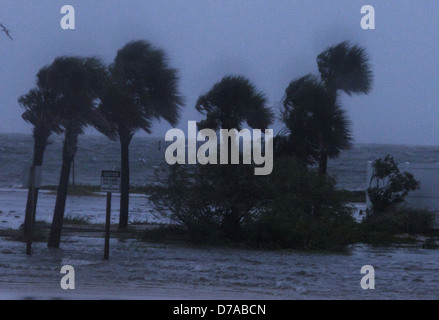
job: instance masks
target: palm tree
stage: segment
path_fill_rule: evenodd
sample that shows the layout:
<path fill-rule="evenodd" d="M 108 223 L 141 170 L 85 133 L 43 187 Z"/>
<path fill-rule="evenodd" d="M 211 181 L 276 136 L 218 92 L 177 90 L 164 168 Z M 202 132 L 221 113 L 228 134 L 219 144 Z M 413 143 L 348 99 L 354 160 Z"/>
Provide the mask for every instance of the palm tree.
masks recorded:
<path fill-rule="evenodd" d="M 368 56 L 365 49 L 357 45 L 351 45 L 346 41 L 334 46 L 328 48 L 317 57 L 317 62 L 322 81 L 324 82 L 327 89 L 334 94 L 338 91 L 342 91 L 349 95 L 356 94 L 367 94 L 371 91 L 373 76 Z"/>
<path fill-rule="evenodd" d="M 368 56 L 365 49 L 357 45 L 352 45 L 348 42 L 343 42 L 335 46 L 329 48 L 320 54 L 317 58 L 318 68 L 323 82 L 328 92 L 331 96 L 334 104 L 336 104 L 338 99 L 338 93 L 341 91 L 349 95 L 356 94 L 368 94 L 372 87 L 372 80 L 373 78 Z M 326 175 L 328 154 L 326 149 L 322 148 L 320 158 L 320 172 Z"/>
<path fill-rule="evenodd" d="M 332 158 L 338 157 L 341 151 L 349 149 L 351 146 L 352 139 L 350 131 L 350 124 L 343 110 L 338 106 L 330 93 L 328 93 L 326 86 L 318 79 L 312 75 L 308 75 L 291 82 L 289 86 L 286 90 L 286 95 L 283 101 L 282 119 L 286 126 L 289 136 L 285 138 L 289 147 L 292 147 L 291 152 L 300 160 L 306 164 L 319 163 L 319 171 L 322 175 L 326 173 L 326 158 L 321 156 L 323 152 L 327 157 Z"/>
<path fill-rule="evenodd" d="M 71 165 L 77 151 L 78 139 L 79 135 L 83 133 L 86 126 L 93 124 L 99 128 L 103 128 L 103 117 L 96 112 L 96 106 L 97 100 L 102 94 L 103 89 L 105 88 L 106 70 L 105 66 L 97 58 L 69 57 L 59 57 L 47 68 L 47 72 L 38 75 L 38 86 L 50 92 L 55 98 L 55 102 L 60 125 L 64 131 L 64 140 L 62 156 L 62 166 L 52 224 L 49 236 L 48 247 L 59 248 L 67 194 Z"/>
<path fill-rule="evenodd" d="M 177 125 L 183 104 L 183 99 L 178 90 L 178 78 L 177 70 L 169 67 L 167 58 L 164 51 L 154 47 L 146 41 L 132 41 L 119 50 L 114 62 L 109 68 L 112 81 L 107 85 L 107 89 L 100 108 L 110 123 L 121 144 L 121 189 L 119 229 L 125 228 L 128 224 L 129 206 L 129 189 L 130 183 L 129 172 L 129 145 L 135 133 L 140 130 L 151 133 L 151 126 L 154 120 L 164 119 L 172 125 Z"/>
<path fill-rule="evenodd" d="M 246 122 L 251 128 L 265 129 L 273 122 L 274 118 L 273 111 L 265 106 L 266 102 L 265 95 L 261 92 L 247 79 L 241 76 L 226 76 L 212 87 L 209 92 L 199 97 L 196 106 L 196 110 L 205 115 L 206 119 L 201 121 L 197 124 L 199 129 L 209 128 L 213 130 L 224 129 L 235 129 L 240 130 L 243 123 Z"/>
<path fill-rule="evenodd" d="M 274 121 L 274 115 L 270 108 L 266 107 L 266 100 L 265 95 L 254 86 L 249 80 L 241 76 L 227 76 L 217 83 L 205 94 L 200 96 L 196 104 L 196 110 L 206 116 L 205 119 L 197 123 L 199 130 L 208 128 L 216 131 L 220 129 L 233 129 L 240 130 L 245 121 L 250 127 L 260 129 L 265 129 Z M 236 195 L 246 186 L 242 185 L 242 179 L 239 179 L 240 174 L 238 166 L 226 166 L 222 172 L 223 177 L 217 177 L 225 179 L 226 185 L 230 186 L 225 193 L 225 198 L 229 199 L 230 209 L 224 215 L 222 226 L 224 234 L 229 237 L 235 239 L 239 239 L 240 235 L 240 227 L 244 216 L 242 208 L 244 203 L 243 199 L 236 199 Z M 231 164 L 231 144 L 228 143 L 228 163 Z M 231 135 L 232 144 L 234 142 L 233 134 Z"/>
<path fill-rule="evenodd" d="M 56 110 L 53 96 L 51 96 L 50 91 L 45 90 L 37 86 L 36 88 L 32 89 L 26 94 L 18 98 L 19 104 L 27 110 L 22 114 L 22 118 L 33 126 L 34 151 L 33 156 L 32 166 L 42 166 L 43 162 L 44 153 L 48 143 L 48 139 L 52 133 L 60 134 L 62 130 L 56 115 Z M 28 219 L 32 203 L 31 203 L 34 198 L 33 207 L 36 208 L 38 195 L 38 188 L 34 188 L 34 195 L 29 187 L 23 232 L 27 234 L 31 222 Z M 42 68 L 39 72 L 40 75 L 46 73 L 48 68 Z"/>
<path fill-rule="evenodd" d="M 365 49 L 356 45 L 351 45 L 347 42 L 343 42 L 335 46 L 329 48 L 316 57 L 321 80 L 311 75 L 306 76 L 291 82 L 286 92 L 281 116 L 286 125 L 286 129 L 277 138 L 277 153 L 293 153 L 306 164 L 319 163 L 319 174 L 325 175 L 327 171 L 327 164 L 328 158 L 338 157 L 341 151 L 350 148 L 352 139 L 350 134 L 349 123 L 344 112 L 340 107 L 339 95 L 342 91 L 349 95 L 362 93 L 366 94 L 370 92 L 372 84 L 372 72 Z M 286 133 L 292 134 L 287 137 Z"/>

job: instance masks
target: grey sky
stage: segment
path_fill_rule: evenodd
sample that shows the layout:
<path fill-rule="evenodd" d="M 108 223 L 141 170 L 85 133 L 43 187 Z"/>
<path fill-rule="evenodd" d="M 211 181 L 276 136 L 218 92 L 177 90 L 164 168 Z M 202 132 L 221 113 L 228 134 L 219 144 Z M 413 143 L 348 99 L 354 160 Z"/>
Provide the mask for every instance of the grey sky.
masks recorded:
<path fill-rule="evenodd" d="M 96 0 L 90 1 L 68 0 L 0 0 L 0 21 L 11 30 L 13 41 L 0 33 L 0 132 L 30 133 L 30 128 L 21 118 L 22 111 L 16 99 L 34 86 L 36 74 L 41 67 L 51 63 L 55 57 L 62 55 L 98 55 L 108 64 L 113 60 L 117 50 L 130 40 L 145 39 L 164 49 L 170 58 L 171 65 L 180 71 L 182 92 L 186 98 L 186 107 L 179 128 L 186 128 L 188 120 L 199 120 L 200 116 L 194 109 L 196 99 L 226 74 L 241 74 L 251 79 L 259 89 L 264 91 L 272 106 L 283 97 L 284 91 L 291 80 L 311 72 L 317 73 L 316 56 L 329 46 L 348 40 L 366 47 L 371 59 L 375 78 L 373 90 L 370 95 L 343 97 L 343 104 L 352 122 L 355 141 L 363 143 L 381 143 L 439 145 L 439 2 L 435 0 L 416 1 L 412 0 L 363 1 L 351 0 L 303 0 Z M 76 9 L 76 30 L 62 30 L 60 26 L 60 8 L 68 3 Z M 361 30 L 361 7 L 366 4 L 373 5 L 376 11 L 376 30 Z M 155 126 L 154 136 L 163 136 L 170 127 L 164 123 Z M 281 128 L 278 122 L 273 129 Z"/>

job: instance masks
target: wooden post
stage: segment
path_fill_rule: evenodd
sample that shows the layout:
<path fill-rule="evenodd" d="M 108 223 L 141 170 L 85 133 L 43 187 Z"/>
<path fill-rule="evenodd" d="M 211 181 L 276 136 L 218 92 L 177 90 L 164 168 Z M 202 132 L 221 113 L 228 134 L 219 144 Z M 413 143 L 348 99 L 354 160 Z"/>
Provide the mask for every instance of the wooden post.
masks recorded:
<path fill-rule="evenodd" d="M 112 196 L 111 192 L 107 192 L 107 196 L 106 215 L 105 234 L 105 241 L 104 256 L 104 260 L 108 260 L 109 258 L 109 254 L 110 236 L 111 216 L 111 200 Z"/>
<path fill-rule="evenodd" d="M 27 238 L 26 253 L 28 255 L 30 255 L 32 250 L 32 241 L 33 231 L 35 216 L 35 182 L 36 170 L 35 166 L 31 166 L 30 172 L 30 176 L 29 180 L 31 192 L 31 199 L 30 204 L 31 202 L 31 208 L 28 212 L 27 220 L 28 222 Z"/>

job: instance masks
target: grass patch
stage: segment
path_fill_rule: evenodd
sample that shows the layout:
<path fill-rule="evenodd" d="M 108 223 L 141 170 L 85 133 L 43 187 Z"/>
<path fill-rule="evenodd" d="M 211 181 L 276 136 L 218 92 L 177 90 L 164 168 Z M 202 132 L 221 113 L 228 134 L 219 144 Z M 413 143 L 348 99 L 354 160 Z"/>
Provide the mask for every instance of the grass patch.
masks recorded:
<path fill-rule="evenodd" d="M 5 230 L 0 230 L 0 236 L 5 238 L 10 241 L 27 242 L 27 238 L 25 237 L 22 229 L 7 229 Z M 48 239 L 48 229 L 41 226 L 39 226 L 36 222 L 35 227 L 32 236 L 32 242 L 46 242 Z"/>
<path fill-rule="evenodd" d="M 69 185 L 68 190 L 68 194 L 74 196 L 95 196 L 102 197 L 101 191 L 101 187 L 97 185 Z M 130 194 L 150 194 L 152 190 L 156 188 L 155 186 L 130 186 Z M 52 191 L 55 195 L 59 186 L 51 185 L 47 185 L 40 188 L 41 190 L 45 190 Z"/>
<path fill-rule="evenodd" d="M 90 223 L 90 219 L 86 217 L 76 216 L 74 216 L 69 214 L 64 217 L 64 224 L 75 225 L 89 225 Z"/>

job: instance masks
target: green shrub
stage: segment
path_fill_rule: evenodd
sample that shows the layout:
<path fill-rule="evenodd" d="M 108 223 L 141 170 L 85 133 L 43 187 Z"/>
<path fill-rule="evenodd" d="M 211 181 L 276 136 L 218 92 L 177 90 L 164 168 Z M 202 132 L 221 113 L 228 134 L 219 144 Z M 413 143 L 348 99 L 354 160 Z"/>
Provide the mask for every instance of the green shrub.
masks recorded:
<path fill-rule="evenodd" d="M 273 173 L 269 176 L 254 176 L 254 167 L 245 165 L 223 166 L 180 165 L 164 167 L 159 175 L 162 186 L 152 189 L 150 200 L 156 210 L 179 225 L 184 226 L 187 233 L 187 240 L 199 244 L 226 243 L 230 241 L 237 243 L 245 243 L 253 247 L 266 248 L 323 249 L 331 249 L 352 243 L 355 239 L 357 225 L 352 216 L 353 209 L 345 203 L 345 194 L 335 188 L 335 179 L 317 174 L 293 158 L 277 158 Z"/>
<path fill-rule="evenodd" d="M 389 235 L 404 234 L 427 234 L 432 231 L 434 224 L 434 214 L 431 210 L 423 209 L 396 208 L 386 212 L 369 211 L 362 222 L 362 230 L 366 233 L 372 232 L 373 234 L 380 233 Z M 371 237 L 366 235 L 367 239 Z"/>
<path fill-rule="evenodd" d="M 411 190 L 413 191 L 419 188 L 419 182 L 415 180 L 414 176 L 410 173 L 406 172 L 401 173 L 400 170 L 394 160 L 389 154 L 383 159 L 377 159 L 373 164 L 373 171 L 367 192 L 372 205 L 372 210 L 381 212 L 385 212 L 404 202 L 405 198 Z"/>
<path fill-rule="evenodd" d="M 197 242 L 209 241 L 215 238 L 237 241 L 244 239 L 242 226 L 261 206 L 267 194 L 267 178 L 260 176 L 255 176 L 253 166 L 245 165 L 175 165 L 173 166 L 163 166 L 157 176 L 162 185 L 151 190 L 150 201 L 157 211 L 174 222 L 187 227 L 190 238 Z"/>
<path fill-rule="evenodd" d="M 347 205 L 344 200 L 343 193 L 336 189 L 334 178 L 322 176 L 313 171 L 307 170 L 306 167 L 292 158 L 277 160 L 271 179 L 271 200 L 264 209 L 248 227 L 249 239 L 251 244 L 260 247 L 288 248 L 305 250 L 334 249 L 355 242 L 356 230 L 357 225 L 352 216 L 353 208 Z"/>

